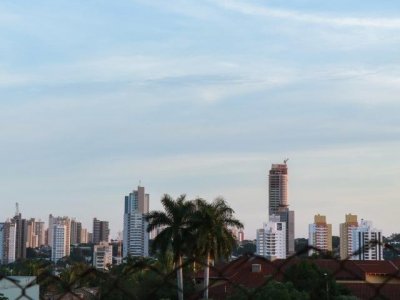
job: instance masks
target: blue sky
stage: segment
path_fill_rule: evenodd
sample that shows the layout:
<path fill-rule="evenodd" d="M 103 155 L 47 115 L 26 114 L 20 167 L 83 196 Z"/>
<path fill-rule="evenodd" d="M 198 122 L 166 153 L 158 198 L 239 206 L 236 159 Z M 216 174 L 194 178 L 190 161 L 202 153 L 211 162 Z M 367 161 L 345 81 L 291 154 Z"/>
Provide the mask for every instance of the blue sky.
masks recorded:
<path fill-rule="evenodd" d="M 123 196 L 136 188 L 140 180 L 151 195 L 151 209 L 159 209 L 161 194 L 200 196 L 210 200 L 219 195 L 224 196 L 245 224 L 247 237 L 255 237 L 255 231 L 267 218 L 267 172 L 271 164 L 289 157 L 290 207 L 296 211 L 296 237 L 306 236 L 308 224 L 316 213 L 326 214 L 336 233 L 345 213 L 354 213 L 373 222 L 387 234 L 398 231 L 400 161 L 398 157 L 400 146 L 400 17 L 400 5 L 395 1 L 246 1 L 242 0 L 166 1 L 136 0 L 106 1 L 6 1 L 0 2 L 0 138 L 2 219 L 13 216 L 15 202 L 19 202 L 24 216 L 47 219 L 49 214 L 74 216 L 90 229 L 92 217 L 109 220 L 113 235 L 122 228 Z"/>

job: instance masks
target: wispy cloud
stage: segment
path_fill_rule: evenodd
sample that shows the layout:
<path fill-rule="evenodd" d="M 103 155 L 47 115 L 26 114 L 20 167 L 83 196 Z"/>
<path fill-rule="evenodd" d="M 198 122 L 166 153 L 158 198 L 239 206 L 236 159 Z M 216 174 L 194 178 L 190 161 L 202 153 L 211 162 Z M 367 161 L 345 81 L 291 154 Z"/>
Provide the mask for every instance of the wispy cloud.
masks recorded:
<path fill-rule="evenodd" d="M 308 13 L 304 13 L 297 11 L 272 8 L 265 6 L 261 6 L 233 0 L 214 0 L 213 2 L 220 6 L 220 7 L 244 14 L 272 18 L 276 18 L 308 23 L 335 26 L 367 27 L 372 28 L 395 29 L 400 29 L 400 18 L 387 18 L 353 17 L 341 17 Z"/>

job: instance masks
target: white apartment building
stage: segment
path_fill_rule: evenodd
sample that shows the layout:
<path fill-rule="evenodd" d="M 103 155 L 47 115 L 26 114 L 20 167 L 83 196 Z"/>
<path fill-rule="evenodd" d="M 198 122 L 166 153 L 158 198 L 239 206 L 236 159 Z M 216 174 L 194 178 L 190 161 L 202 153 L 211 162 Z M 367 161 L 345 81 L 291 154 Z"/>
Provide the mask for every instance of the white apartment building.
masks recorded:
<path fill-rule="evenodd" d="M 70 244 L 71 226 L 71 222 L 70 218 L 66 217 L 55 217 L 50 214 L 49 217 L 48 238 L 48 243 L 50 247 L 53 247 L 54 241 L 53 243 L 54 232 L 53 234 L 54 225 L 58 225 L 65 226 L 65 234 L 64 232 L 65 238 L 65 245 L 64 256 L 69 256 L 70 254 Z"/>
<path fill-rule="evenodd" d="M 93 260 L 93 266 L 97 269 L 103 270 L 107 270 L 110 265 L 111 267 L 112 263 L 112 245 L 109 245 L 109 243 L 104 241 L 101 241 L 99 245 L 95 245 L 94 247 Z"/>
<path fill-rule="evenodd" d="M 372 227 L 372 222 L 362 219 L 358 227 L 352 230 L 352 249 L 355 251 L 351 257 L 352 260 L 383 260 L 383 256 L 382 231 Z"/>
<path fill-rule="evenodd" d="M 128 255 L 135 256 L 140 256 L 144 257 L 148 256 L 149 235 L 147 231 L 147 223 L 144 216 L 149 212 L 149 194 L 146 194 L 144 187 L 138 186 L 138 188 L 125 197 L 124 218 L 123 243 L 123 257 L 127 257 Z"/>
<path fill-rule="evenodd" d="M 0 223 L 0 264 L 6 264 L 14 262 L 16 259 L 16 224 L 8 221 L 7 221 L 3 223 Z"/>
<path fill-rule="evenodd" d="M 124 236 L 123 240 L 124 244 L 123 251 L 123 257 L 127 257 L 128 255 L 135 256 L 148 256 L 148 250 L 149 234 L 147 231 L 147 224 L 148 224 L 145 220 L 144 214 L 137 212 L 134 212 L 124 215 Z"/>
<path fill-rule="evenodd" d="M 66 225 L 57 224 L 53 224 L 51 232 L 52 232 L 51 256 L 51 258 L 52 262 L 56 262 L 67 255 L 65 249 L 66 251 L 66 245 L 68 244 L 69 247 L 69 243 L 67 243 L 67 234 L 66 235 L 67 230 Z"/>
<path fill-rule="evenodd" d="M 286 222 L 281 222 L 279 216 L 271 215 L 268 223 L 264 223 L 263 229 L 258 229 L 256 235 L 257 240 L 256 242 L 257 254 L 272 259 L 286 259 Z"/>

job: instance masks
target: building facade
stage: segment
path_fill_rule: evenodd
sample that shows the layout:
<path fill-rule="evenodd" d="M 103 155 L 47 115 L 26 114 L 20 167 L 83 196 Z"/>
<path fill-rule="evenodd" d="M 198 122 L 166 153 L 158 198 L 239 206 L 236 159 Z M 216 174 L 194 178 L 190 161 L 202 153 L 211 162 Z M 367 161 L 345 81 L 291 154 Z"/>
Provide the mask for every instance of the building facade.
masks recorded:
<path fill-rule="evenodd" d="M 104 241 L 101 241 L 99 245 L 95 245 L 94 247 L 93 258 L 93 266 L 97 269 L 103 270 L 107 270 L 112 264 L 112 245 L 109 245 L 109 243 Z"/>
<path fill-rule="evenodd" d="M 132 256 L 141 256 L 145 257 L 148 256 L 149 236 L 147 229 L 147 223 L 144 216 L 149 212 L 149 194 L 145 194 L 145 187 L 138 186 L 138 189 L 125 196 L 124 219 L 123 242 L 123 257 Z"/>
<path fill-rule="evenodd" d="M 309 232 L 308 245 L 316 248 L 316 250 L 310 248 L 309 254 L 311 255 L 315 253 L 318 254 L 320 250 L 324 252 L 328 251 L 332 251 L 332 225 L 326 223 L 326 217 L 318 214 L 314 216 L 314 223 L 309 224 Z"/>
<path fill-rule="evenodd" d="M 287 256 L 295 254 L 295 215 L 294 211 L 289 210 L 288 191 L 288 168 L 285 160 L 285 164 L 272 164 L 271 168 L 269 171 L 269 179 L 268 183 L 269 191 L 269 202 L 268 206 L 269 210 L 269 216 L 280 216 L 280 222 L 286 222 L 286 246 Z"/>
<path fill-rule="evenodd" d="M 358 227 L 352 230 L 352 239 L 353 249 L 355 249 L 351 258 L 353 260 L 383 260 L 383 240 L 382 231 L 373 227 L 371 221 L 367 221 L 362 219 Z"/>
<path fill-rule="evenodd" d="M 272 260 L 275 259 L 284 259 L 287 257 L 286 240 L 286 222 L 281 222 L 279 216 L 271 215 L 269 222 L 264 224 L 263 228 L 257 230 L 256 243 L 256 252 L 258 255 L 266 257 Z"/>
<path fill-rule="evenodd" d="M 58 260 L 66 256 L 67 256 L 66 251 L 66 247 L 68 243 L 69 246 L 69 240 L 67 240 L 67 226 L 65 225 L 54 223 L 51 230 L 53 237 L 52 235 L 51 256 L 51 260 L 56 263 Z"/>
<path fill-rule="evenodd" d="M 91 241 L 95 244 L 98 244 L 103 241 L 108 242 L 109 240 L 109 232 L 110 234 L 109 227 L 109 222 L 107 221 L 103 221 L 99 220 L 96 218 L 94 218 L 93 221 L 93 241 Z"/>
<path fill-rule="evenodd" d="M 357 215 L 347 214 L 345 216 L 345 222 L 340 224 L 340 229 L 339 227 L 340 233 L 340 259 L 344 260 L 350 258 L 355 250 L 354 248 L 353 250 L 352 232 L 353 230 L 358 228 L 358 224 Z"/>
<path fill-rule="evenodd" d="M 55 245 L 53 241 L 53 237 L 55 236 L 53 232 L 55 225 L 58 225 L 65 226 L 65 231 L 64 235 L 65 245 L 64 243 L 65 249 L 64 256 L 69 256 L 70 254 L 70 249 L 71 229 L 71 222 L 70 218 L 65 216 L 63 217 L 55 217 L 50 214 L 49 217 L 48 238 L 48 243 L 51 248 Z"/>
<path fill-rule="evenodd" d="M 27 238 L 28 226 L 27 220 L 22 218 L 21 213 L 16 212 L 16 214 L 11 221 L 15 226 L 16 233 L 15 244 L 15 259 L 24 259 L 26 258 Z"/>

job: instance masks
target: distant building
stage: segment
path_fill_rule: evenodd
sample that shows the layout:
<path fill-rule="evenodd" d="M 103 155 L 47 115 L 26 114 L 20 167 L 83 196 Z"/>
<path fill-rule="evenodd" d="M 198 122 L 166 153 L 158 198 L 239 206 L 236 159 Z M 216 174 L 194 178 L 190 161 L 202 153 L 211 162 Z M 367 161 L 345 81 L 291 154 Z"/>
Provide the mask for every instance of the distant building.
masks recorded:
<path fill-rule="evenodd" d="M 257 254 L 268 258 L 272 260 L 275 259 L 285 259 L 287 255 L 286 242 L 286 222 L 281 222 L 279 216 L 272 215 L 269 222 L 264 224 L 263 228 L 257 230 L 256 245 L 257 250 L 256 251 Z"/>
<path fill-rule="evenodd" d="M 54 225 L 60 225 L 65 226 L 65 255 L 63 256 L 69 256 L 70 254 L 70 244 L 71 226 L 71 222 L 70 218 L 65 216 L 63 217 L 55 217 L 50 214 L 49 217 L 48 238 L 48 242 L 50 247 L 53 247 L 54 243 L 53 242 L 54 232 L 53 234 Z"/>
<path fill-rule="evenodd" d="M 71 227 L 70 242 L 72 245 L 76 245 L 81 243 L 81 238 L 82 224 L 74 219 L 72 219 L 71 222 Z"/>
<path fill-rule="evenodd" d="M 109 243 L 104 241 L 101 241 L 99 245 L 95 245 L 94 247 L 93 258 L 93 265 L 96 269 L 107 270 L 112 264 L 112 245 L 109 245 Z"/>
<path fill-rule="evenodd" d="M 80 242 L 84 244 L 89 243 L 88 233 L 86 228 L 82 228 L 81 233 Z"/>
<path fill-rule="evenodd" d="M 372 227 L 372 222 L 370 221 L 362 220 L 357 228 L 352 230 L 352 241 L 353 247 L 351 247 L 357 251 L 351 257 L 352 260 L 383 260 L 383 256 L 382 231 Z"/>
<path fill-rule="evenodd" d="M 238 242 L 241 243 L 244 241 L 244 232 L 241 228 L 238 232 L 237 239 L 238 237 Z"/>
<path fill-rule="evenodd" d="M 5 223 L 0 223 L 0 263 L 3 264 L 8 264 L 14 262 L 16 259 L 16 224 L 11 222 L 8 219 Z"/>
<path fill-rule="evenodd" d="M 64 225 L 56 223 L 52 225 L 52 231 L 51 229 L 52 234 L 51 257 L 52 262 L 56 262 L 60 259 L 66 256 L 67 256 L 66 251 L 66 246 L 70 244 L 67 235 L 67 225 Z"/>
<path fill-rule="evenodd" d="M 135 256 L 148 256 L 149 235 L 147 231 L 147 223 L 144 216 L 149 212 L 149 194 L 145 194 L 145 187 L 138 186 L 138 189 L 133 191 L 127 196 L 125 196 L 124 219 L 123 242 L 123 257 L 127 257 L 128 255 Z"/>
<path fill-rule="evenodd" d="M 344 260 L 350 258 L 356 249 L 353 249 L 352 232 L 352 231 L 358 227 L 357 215 L 347 214 L 345 216 L 345 223 L 341 223 L 340 226 L 340 259 Z"/>
<path fill-rule="evenodd" d="M 314 223 L 309 224 L 309 234 L 308 245 L 316 248 L 322 251 L 332 251 L 332 225 L 326 223 L 326 217 L 318 214 L 314 216 Z M 308 254 L 318 253 L 318 251 L 310 250 Z"/>
<path fill-rule="evenodd" d="M 27 220 L 22 218 L 21 213 L 16 212 L 18 213 L 13 217 L 11 221 L 15 226 L 16 231 L 15 248 L 15 259 L 24 259 L 26 258 L 27 234 Z"/>
<path fill-rule="evenodd" d="M 294 211 L 289 210 L 288 191 L 288 168 L 285 160 L 284 164 L 272 164 L 271 168 L 269 172 L 269 179 L 268 183 L 269 191 L 269 216 L 280 216 L 280 222 L 286 222 L 286 247 L 287 255 L 291 255 L 295 253 L 295 247 L 294 243 L 295 233 L 295 216 Z"/>
<path fill-rule="evenodd" d="M 35 248 L 39 247 L 38 242 L 38 237 L 36 233 L 36 222 L 34 218 L 32 218 L 27 221 L 27 237 L 26 246 L 29 248 Z"/>
<path fill-rule="evenodd" d="M 92 242 L 95 244 L 99 244 L 102 241 L 108 242 L 109 240 L 109 232 L 110 234 L 109 227 L 109 222 L 107 221 L 103 221 L 99 220 L 96 218 L 94 218 L 93 221 L 93 238 Z"/>
<path fill-rule="evenodd" d="M 43 221 L 39 220 L 35 222 L 35 234 L 37 237 L 37 241 L 38 247 L 42 246 L 46 244 L 45 237 L 46 235 L 45 224 Z"/>

